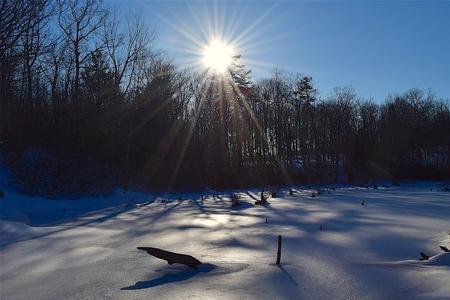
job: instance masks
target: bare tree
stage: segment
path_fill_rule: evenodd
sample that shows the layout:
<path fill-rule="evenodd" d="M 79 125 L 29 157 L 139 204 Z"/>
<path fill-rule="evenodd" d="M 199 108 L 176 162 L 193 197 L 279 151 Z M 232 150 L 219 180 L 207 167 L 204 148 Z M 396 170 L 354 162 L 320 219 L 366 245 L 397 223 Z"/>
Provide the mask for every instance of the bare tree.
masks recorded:
<path fill-rule="evenodd" d="M 87 0 L 83 1 L 79 0 L 68 1 L 62 0 L 58 0 L 60 11 L 58 19 L 59 26 L 64 33 L 70 44 L 70 49 L 73 53 L 74 59 L 74 84 L 73 99 L 75 103 L 79 102 L 80 81 L 81 67 L 89 56 L 102 46 L 99 41 L 92 38 L 104 24 L 107 17 L 108 13 L 104 8 L 100 0 Z"/>
<path fill-rule="evenodd" d="M 119 31 L 119 23 L 114 13 L 111 18 L 104 24 L 103 31 L 103 42 L 106 48 L 106 51 L 112 64 L 115 84 L 118 90 L 122 89 L 124 94 L 127 94 L 134 79 L 137 69 L 145 60 L 149 60 L 152 55 L 152 50 L 151 48 L 156 36 L 154 31 L 150 30 L 145 24 L 142 17 L 136 16 L 132 17 L 127 24 L 127 32 L 123 32 Z"/>

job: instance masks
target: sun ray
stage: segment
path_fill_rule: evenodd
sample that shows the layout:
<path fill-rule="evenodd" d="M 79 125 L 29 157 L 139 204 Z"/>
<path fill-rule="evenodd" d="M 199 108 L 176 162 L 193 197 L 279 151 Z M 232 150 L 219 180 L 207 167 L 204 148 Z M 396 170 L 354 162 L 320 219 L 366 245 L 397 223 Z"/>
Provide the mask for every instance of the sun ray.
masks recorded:
<path fill-rule="evenodd" d="M 197 13 L 196 13 L 188 1 L 187 5 L 189 10 L 197 25 L 197 27 L 200 31 L 202 40 L 206 40 L 211 36 L 211 32 L 208 32 L 208 28 L 209 30 L 210 26 L 204 26 L 204 25 L 201 20 Z"/>
<path fill-rule="evenodd" d="M 185 154 L 190 142 L 202 108 L 203 108 L 204 96 L 206 92 L 208 87 L 205 83 L 207 82 L 207 75 L 203 74 L 200 85 L 200 100 L 198 105 L 195 109 L 193 121 L 188 129 L 188 133 L 185 139 L 182 147 L 181 152 L 176 162 L 176 164 L 169 183 L 169 193 L 175 183 L 177 175 L 183 161 Z"/>
<path fill-rule="evenodd" d="M 158 17 L 167 24 L 181 34 L 187 38 L 192 42 L 199 48 L 203 46 L 203 41 L 197 37 L 194 33 L 189 32 L 189 31 L 185 29 L 190 27 L 186 26 L 183 27 L 174 23 L 174 22 L 169 21 L 169 19 L 160 14 L 156 14 L 157 18 Z"/>
<path fill-rule="evenodd" d="M 281 38 L 286 34 L 279 34 L 275 37 L 268 38 L 264 36 L 264 32 L 263 28 L 268 25 L 263 23 L 279 5 L 276 3 L 272 5 L 264 11 L 253 21 L 250 24 L 243 27 L 245 20 L 242 8 L 237 10 L 236 6 L 221 3 L 213 2 L 210 7 L 203 10 L 194 10 L 191 4 L 186 3 L 186 9 L 190 14 L 194 26 L 188 23 L 172 22 L 166 17 L 160 14 L 154 14 L 190 42 L 186 42 L 181 39 L 172 40 L 171 44 L 176 43 L 173 47 L 169 46 L 169 50 L 175 52 L 183 53 L 198 60 L 205 66 L 202 62 L 205 59 L 203 54 L 205 47 L 215 40 L 220 40 L 233 48 L 235 54 L 245 53 L 246 56 L 250 55 L 259 48 L 264 48 L 263 46 Z M 193 63 L 185 59 L 180 65 L 181 68 L 191 67 L 195 65 L 195 69 L 199 70 L 201 66 Z M 224 66 L 219 68 L 223 74 Z M 267 70 L 261 70 L 261 73 L 267 73 Z M 183 55 L 179 58 L 183 60 Z M 254 65 L 249 65 L 252 69 Z M 239 31 L 242 28 L 246 29 Z"/>
<path fill-rule="evenodd" d="M 243 31 L 235 38 L 232 40 L 237 44 L 239 44 L 239 41 L 243 38 L 253 30 L 254 30 L 256 26 L 257 26 L 266 19 L 269 15 L 278 5 L 276 2 L 274 5 L 273 5 L 265 12 L 260 16 L 249 26 Z"/>
<path fill-rule="evenodd" d="M 201 16 L 202 12 L 194 11 L 190 5 L 187 6 L 196 27 L 175 24 L 160 16 L 168 24 L 192 43 L 185 43 L 181 40 L 177 41 L 181 47 L 174 47 L 173 51 L 182 52 L 189 56 L 182 59 L 181 67 L 197 74 L 202 74 L 200 78 L 201 93 L 193 96 L 193 120 L 189 126 L 170 181 L 170 187 L 174 185 L 185 155 L 189 147 L 190 141 L 194 133 L 194 129 L 199 121 L 204 122 L 201 116 L 202 110 L 213 103 L 217 104 L 210 109 L 217 109 L 221 142 L 226 147 L 226 126 L 232 126 L 240 130 L 236 133 L 237 143 L 245 143 L 245 136 L 249 134 L 249 128 L 241 128 L 248 125 L 243 121 L 248 117 L 243 115 L 244 110 L 248 114 L 257 134 L 261 136 L 270 153 L 282 170 L 283 175 L 289 177 L 284 165 L 274 149 L 272 143 L 257 119 L 241 90 L 235 83 L 228 72 L 231 66 L 233 55 L 245 53 L 246 58 L 241 61 L 253 70 L 274 69 L 275 65 L 252 59 L 247 56 L 256 52 L 264 46 L 284 38 L 289 32 L 270 37 L 264 37 L 262 28 L 266 28 L 264 22 L 278 5 L 274 4 L 260 15 L 248 26 L 244 30 L 239 32 L 239 14 L 227 15 L 227 19 L 223 18 L 226 7 L 214 2 L 210 11 Z M 229 112 L 231 124 L 226 124 Z M 205 101 L 207 97 L 212 97 L 206 104 Z M 230 104 L 231 108 L 225 108 Z"/>
<path fill-rule="evenodd" d="M 293 182 L 293 181 L 286 169 L 284 164 L 283 162 L 278 156 L 275 150 L 275 148 L 270 141 L 270 140 L 266 135 L 263 129 L 249 105 L 246 99 L 245 95 L 243 95 L 238 85 L 231 80 L 230 82 L 232 85 L 234 89 L 239 96 L 239 98 L 242 102 L 245 108 L 249 114 L 254 124 L 262 138 L 263 138 L 271 150 L 271 152 L 277 163 L 280 167 L 282 172 L 286 179 L 288 179 L 290 183 Z"/>
<path fill-rule="evenodd" d="M 248 57 L 249 54 L 265 51 L 263 46 L 270 45 L 276 42 L 280 42 L 285 38 L 289 37 L 298 32 L 300 30 L 290 30 L 292 31 L 288 31 L 269 37 L 262 37 L 259 35 L 255 36 L 255 41 L 253 42 L 251 41 L 252 37 L 245 38 L 242 42 L 245 46 L 245 53 Z M 239 44 L 235 41 L 236 47 L 239 47 Z"/>

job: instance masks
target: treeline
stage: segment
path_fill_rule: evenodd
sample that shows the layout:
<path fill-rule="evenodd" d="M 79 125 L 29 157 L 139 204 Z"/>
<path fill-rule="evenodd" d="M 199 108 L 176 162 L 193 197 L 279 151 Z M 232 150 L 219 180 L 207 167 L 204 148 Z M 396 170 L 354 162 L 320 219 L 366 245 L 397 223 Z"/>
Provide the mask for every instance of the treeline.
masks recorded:
<path fill-rule="evenodd" d="M 120 20 L 99 1 L 6 0 L 0 2 L 0 136 L 3 152 L 14 173 L 31 192 L 56 194 L 70 187 L 77 192 L 83 188 L 120 184 L 169 189 L 211 186 L 215 188 L 319 182 L 444 178 L 450 176 L 450 104 L 429 92 L 413 89 L 402 94 L 389 96 L 383 105 L 362 99 L 351 88 L 337 88 L 330 97 L 321 97 L 315 88 L 312 77 L 275 72 L 270 78 L 252 82 L 250 71 L 237 55 L 226 75 L 179 69 L 155 47 L 155 34 L 138 16 Z"/>

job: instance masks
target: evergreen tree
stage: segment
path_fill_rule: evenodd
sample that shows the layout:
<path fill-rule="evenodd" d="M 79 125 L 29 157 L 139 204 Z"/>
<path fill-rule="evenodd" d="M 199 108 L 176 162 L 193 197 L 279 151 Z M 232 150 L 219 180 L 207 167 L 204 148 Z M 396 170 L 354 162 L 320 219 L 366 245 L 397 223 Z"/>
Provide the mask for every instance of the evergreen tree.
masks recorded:
<path fill-rule="evenodd" d="M 112 105 L 117 103 L 120 91 L 116 90 L 116 86 L 114 80 L 113 72 L 108 64 L 106 55 L 100 50 L 97 50 L 91 54 L 82 72 L 83 86 L 83 92 L 84 96 L 83 98 L 95 105 L 97 112 L 103 112 L 109 108 Z"/>

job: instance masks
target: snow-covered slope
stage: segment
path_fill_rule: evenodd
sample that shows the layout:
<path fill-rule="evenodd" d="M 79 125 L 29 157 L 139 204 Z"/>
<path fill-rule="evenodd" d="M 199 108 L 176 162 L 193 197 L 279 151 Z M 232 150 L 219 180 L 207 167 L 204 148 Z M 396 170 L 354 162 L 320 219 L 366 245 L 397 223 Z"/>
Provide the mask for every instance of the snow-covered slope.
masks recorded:
<path fill-rule="evenodd" d="M 450 273 L 449 256 L 439 249 L 439 245 L 450 247 L 450 193 L 438 191 L 437 184 L 417 187 L 365 188 L 337 188 L 312 199 L 312 191 L 301 189 L 293 196 L 282 190 L 278 198 L 270 198 L 271 205 L 267 207 L 244 205 L 232 209 L 229 195 L 224 193 L 215 199 L 210 195 L 202 200 L 201 194 L 153 195 L 118 191 L 109 197 L 74 200 L 50 200 L 26 197 L 8 190 L 0 201 L 1 227 L 1 276 L 0 299 L 9 299 L 272 299 L 444 299 L 450 295 Z M 180 265 L 169 265 L 136 249 L 137 246 L 151 246 L 193 255 L 206 264 L 198 269 L 188 269 Z M 278 234 L 283 235 L 282 266 L 275 266 Z M 258 197 L 257 191 L 239 192 L 242 201 L 253 203 Z M 429 261 L 418 261 L 421 250 L 432 257 Z"/>

